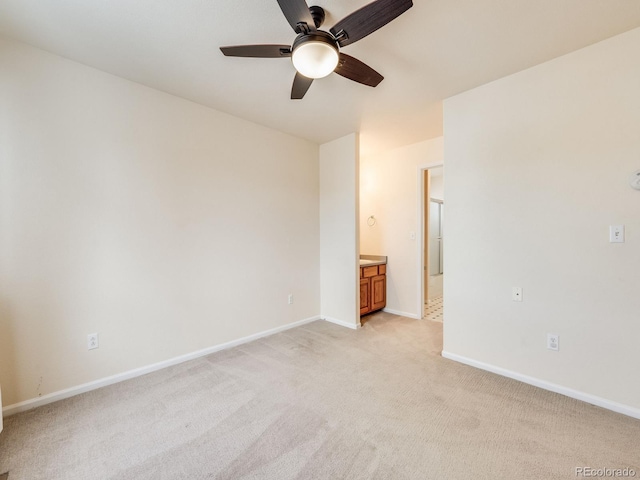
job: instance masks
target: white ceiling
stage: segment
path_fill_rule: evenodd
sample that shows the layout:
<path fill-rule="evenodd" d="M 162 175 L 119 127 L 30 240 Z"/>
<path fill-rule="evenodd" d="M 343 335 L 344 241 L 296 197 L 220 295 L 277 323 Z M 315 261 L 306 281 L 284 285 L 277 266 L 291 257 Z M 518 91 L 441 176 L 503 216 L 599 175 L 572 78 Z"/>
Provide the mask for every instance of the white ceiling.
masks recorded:
<path fill-rule="evenodd" d="M 110 73 L 282 131 L 321 143 L 360 130 L 363 153 L 428 139 L 442 134 L 442 99 L 640 26 L 640 0 L 414 0 L 414 7 L 387 26 L 342 51 L 364 61 L 386 77 L 375 90 L 334 75 L 315 81 L 303 101 L 289 100 L 294 71 L 289 59 L 232 58 L 221 55 L 218 46 L 254 43 L 291 43 L 295 36 L 274 0 L 0 0 L 0 35 L 13 38 Z M 324 30 L 369 1 L 365 0 L 316 0 L 327 12 Z"/>

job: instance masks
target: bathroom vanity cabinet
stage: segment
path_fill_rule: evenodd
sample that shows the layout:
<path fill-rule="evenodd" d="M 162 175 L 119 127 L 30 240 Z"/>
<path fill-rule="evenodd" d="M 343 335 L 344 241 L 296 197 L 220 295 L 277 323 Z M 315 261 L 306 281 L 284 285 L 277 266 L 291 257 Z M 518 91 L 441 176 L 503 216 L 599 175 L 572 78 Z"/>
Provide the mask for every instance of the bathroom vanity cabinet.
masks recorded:
<path fill-rule="evenodd" d="M 386 307 L 386 264 L 380 264 L 378 265 L 369 265 L 360 267 L 360 314 L 361 316 Z"/>

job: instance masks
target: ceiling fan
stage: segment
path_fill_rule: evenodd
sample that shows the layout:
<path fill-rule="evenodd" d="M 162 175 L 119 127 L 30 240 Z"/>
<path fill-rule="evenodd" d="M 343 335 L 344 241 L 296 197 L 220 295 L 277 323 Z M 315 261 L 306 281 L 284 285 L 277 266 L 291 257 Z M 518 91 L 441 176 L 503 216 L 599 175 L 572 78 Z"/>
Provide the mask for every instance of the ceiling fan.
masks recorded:
<path fill-rule="evenodd" d="M 387 24 L 413 6 L 412 0 L 377 0 L 357 10 L 338 22 L 329 31 L 319 30 L 325 19 L 325 12 L 321 6 L 308 6 L 305 0 L 277 0 L 285 17 L 297 35 L 292 45 L 267 44 L 231 46 L 219 47 L 225 56 L 271 58 L 280 58 L 291 57 L 296 72 L 291 93 L 291 99 L 302 99 L 315 79 L 324 77 L 333 72 L 356 82 L 373 87 L 377 86 L 385 78 L 372 68 L 357 59 L 339 51 L 340 47 L 344 47 L 361 39 Z"/>

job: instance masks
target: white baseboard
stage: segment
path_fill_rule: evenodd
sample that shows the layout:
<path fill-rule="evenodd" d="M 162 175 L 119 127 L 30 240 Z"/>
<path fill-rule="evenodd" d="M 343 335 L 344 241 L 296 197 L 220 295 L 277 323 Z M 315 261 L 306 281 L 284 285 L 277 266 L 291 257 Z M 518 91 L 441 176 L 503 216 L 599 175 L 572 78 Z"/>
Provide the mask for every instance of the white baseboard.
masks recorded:
<path fill-rule="evenodd" d="M 445 358 L 493 373 L 529 384 L 552 392 L 557 393 L 594 405 L 635 418 L 640 419 L 640 409 L 622 404 L 593 395 L 522 374 L 452 353 L 443 351 L 441 355 Z"/>
<path fill-rule="evenodd" d="M 420 319 L 421 317 L 415 314 L 396 310 L 387 308 L 385 308 L 381 311 L 393 314 L 414 319 Z"/>
<path fill-rule="evenodd" d="M 346 322 L 332 317 L 326 316 L 322 316 L 322 319 L 331 323 L 332 323 L 345 327 L 356 330 L 361 327 L 358 323 L 358 325 Z"/>
<path fill-rule="evenodd" d="M 235 340 L 183 355 L 147 366 L 139 368 L 69 388 L 7 406 L 2 409 L 3 416 L 8 416 L 80 394 L 140 376 L 207 355 L 243 344 L 321 319 L 319 315 L 254 334 Z"/>

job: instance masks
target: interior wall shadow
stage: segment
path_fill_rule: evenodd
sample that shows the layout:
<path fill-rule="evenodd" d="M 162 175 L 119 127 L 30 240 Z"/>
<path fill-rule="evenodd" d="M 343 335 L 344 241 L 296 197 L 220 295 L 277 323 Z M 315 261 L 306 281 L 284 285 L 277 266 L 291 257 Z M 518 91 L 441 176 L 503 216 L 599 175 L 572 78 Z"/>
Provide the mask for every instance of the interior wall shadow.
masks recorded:
<path fill-rule="evenodd" d="M 12 403 L 13 394 L 10 388 L 14 382 L 14 374 L 16 367 L 16 358 L 14 333 L 14 317 L 11 312 L 10 305 L 6 297 L 0 297 L 0 386 L 2 386 L 2 397 L 3 407 Z"/>

